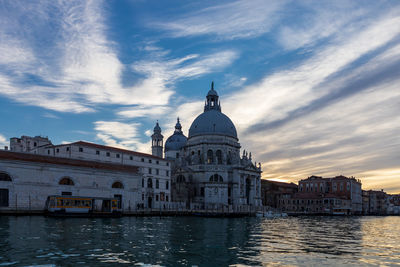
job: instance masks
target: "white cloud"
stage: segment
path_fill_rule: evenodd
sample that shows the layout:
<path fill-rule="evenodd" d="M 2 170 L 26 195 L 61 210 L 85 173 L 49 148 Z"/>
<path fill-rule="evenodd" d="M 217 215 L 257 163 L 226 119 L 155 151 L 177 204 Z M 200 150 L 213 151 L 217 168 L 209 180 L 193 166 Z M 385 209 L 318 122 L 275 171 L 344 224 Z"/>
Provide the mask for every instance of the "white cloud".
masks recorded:
<path fill-rule="evenodd" d="M 142 50 L 149 54 L 151 59 L 134 62 L 131 66 L 133 70 L 145 76 L 134 85 L 126 87 L 122 85 L 121 79 L 124 69 L 131 67 L 123 65 L 118 58 L 115 44 L 107 39 L 105 21 L 107 15 L 103 8 L 101 1 L 67 1 L 37 4 L 31 2 L 25 5 L 17 4 L 10 9 L 15 12 L 3 17 L 1 25 L 11 25 L 15 28 L 6 27 L 0 28 L 0 36 L 5 38 L 0 46 L 0 65 L 6 66 L 6 71 L 0 71 L 0 93 L 16 101 L 31 105 L 35 105 L 56 111 L 77 113 L 94 111 L 97 104 L 139 105 L 143 106 L 156 105 L 167 105 L 173 92 L 173 83 L 180 79 L 194 78 L 204 74 L 216 71 L 229 65 L 237 56 L 236 52 L 229 50 L 202 55 L 191 55 L 180 58 L 166 58 L 167 53 L 153 44 L 146 45 Z M 49 21 L 60 26 L 54 34 L 54 44 L 44 44 L 35 36 L 29 36 L 28 40 L 25 34 L 19 34 L 27 31 L 26 26 L 13 17 L 34 8 L 36 13 L 41 15 L 35 19 L 31 18 L 31 28 L 35 31 L 46 32 L 55 30 L 47 25 Z M 33 75 L 44 82 L 35 84 L 25 82 L 25 75 Z"/>
<path fill-rule="evenodd" d="M 4 136 L 0 134 L 0 149 L 2 149 L 6 146 L 9 146 L 9 143 L 5 136 Z"/>
<path fill-rule="evenodd" d="M 142 135 L 139 132 L 139 127 L 142 125 L 138 123 L 126 123 L 114 121 L 95 121 L 95 131 L 97 131 L 96 137 L 100 140 L 105 143 L 105 145 L 138 151 L 149 153 L 151 143 L 150 139 L 148 142 L 141 142 L 139 138 Z"/>
<path fill-rule="evenodd" d="M 278 21 L 281 12 L 286 2 L 286 1 L 265 2 L 261 0 L 251 1 L 240 0 L 212 6 L 185 15 L 177 19 L 165 22 L 152 22 L 148 24 L 152 27 L 159 28 L 169 31 L 173 37 L 180 37 L 210 34 L 216 35 L 220 38 L 226 39 L 247 38 L 257 36 L 269 31 L 274 24 Z"/>
<path fill-rule="evenodd" d="M 362 56 L 384 45 L 395 37 L 400 33 L 400 17 L 391 16 L 385 17 L 375 21 L 370 26 L 358 33 L 354 33 L 348 36 L 341 36 L 337 38 L 337 41 L 315 53 L 312 57 L 293 69 L 281 71 L 266 77 L 258 83 L 248 86 L 241 91 L 230 96 L 224 102 L 224 107 L 235 120 L 236 124 L 241 130 L 257 123 L 265 123 L 284 118 L 292 111 L 301 107 L 305 107 L 312 101 L 321 97 L 331 92 L 328 88 L 322 88 L 318 86 L 331 75 L 341 70 Z"/>

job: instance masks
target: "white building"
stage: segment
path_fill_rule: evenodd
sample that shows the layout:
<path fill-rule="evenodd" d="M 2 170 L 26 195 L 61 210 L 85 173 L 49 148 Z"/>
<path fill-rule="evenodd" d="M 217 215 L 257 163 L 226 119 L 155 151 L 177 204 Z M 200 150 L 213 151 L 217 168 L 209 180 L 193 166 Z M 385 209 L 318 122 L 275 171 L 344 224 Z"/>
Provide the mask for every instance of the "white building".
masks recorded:
<path fill-rule="evenodd" d="M 46 158 L 48 164 L 53 164 L 50 172 L 40 172 L 42 164 L 41 160 L 27 163 L 35 174 L 28 176 L 29 172 L 20 172 L 17 167 L 20 162 L 5 161 L 0 168 L 0 173 L 4 173 L 11 177 L 12 183 L 8 183 L 8 187 L 0 187 L 0 189 L 7 189 L 10 194 L 9 200 L 12 200 L 23 191 L 25 195 L 36 195 L 29 192 L 37 192 L 39 186 L 48 177 L 55 177 L 53 181 L 45 184 L 49 187 L 55 186 L 44 193 L 45 199 L 50 193 L 54 195 L 62 193 L 59 189 L 56 177 L 71 177 L 75 187 L 71 192 L 73 195 L 109 197 L 113 195 L 105 189 L 113 181 L 115 176 L 120 178 L 125 193 L 122 195 L 124 211 L 140 208 L 165 209 L 170 206 L 171 196 L 170 181 L 171 167 L 169 161 L 157 156 L 123 149 L 100 145 L 81 141 L 62 145 L 53 145 L 48 138 L 23 136 L 19 138 L 10 138 L 10 145 L 10 153 L 15 155 L 20 154 L 32 158 Z M 96 167 L 91 167 L 91 175 L 84 174 L 79 171 L 67 174 L 64 169 L 69 169 L 68 160 L 66 159 L 92 163 Z M 138 171 L 126 177 L 126 173 L 118 174 L 119 168 L 130 168 Z M 103 173 L 104 166 L 116 166 L 107 175 Z M 30 187 L 14 183 L 25 179 L 29 181 Z M 43 199 L 33 205 L 38 209 L 43 209 L 44 202 L 40 204 Z M 86 191 L 80 186 L 85 184 Z M 11 170 L 8 166 L 15 166 Z M 13 177 L 20 177 L 16 181 Z M 13 190 L 9 189 L 12 184 Z M 91 183 L 91 189 L 88 188 Z"/>
<path fill-rule="evenodd" d="M 252 156 L 244 151 L 240 157 L 240 146 L 235 126 L 229 118 L 221 112 L 219 97 L 212 84 L 211 89 L 207 95 L 204 110 L 193 122 L 189 130 L 188 138 L 183 134 L 181 125 L 178 118 L 174 134 L 168 138 L 165 144 L 165 158 L 174 161 L 172 172 L 172 201 L 185 202 L 187 207 L 212 209 L 231 206 L 261 206 L 261 167 L 252 162 Z"/>

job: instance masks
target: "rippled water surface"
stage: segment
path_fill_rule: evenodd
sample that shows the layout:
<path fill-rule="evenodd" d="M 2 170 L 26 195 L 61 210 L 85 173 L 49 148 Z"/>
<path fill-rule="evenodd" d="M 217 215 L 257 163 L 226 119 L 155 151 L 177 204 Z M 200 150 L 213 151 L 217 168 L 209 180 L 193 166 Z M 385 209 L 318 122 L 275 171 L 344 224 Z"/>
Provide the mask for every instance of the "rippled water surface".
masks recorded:
<path fill-rule="evenodd" d="M 109 266 L 118 263 L 129 266 L 135 265 L 188 266 L 225 266 L 229 265 L 248 266 L 273 265 L 307 266 L 314 265 L 400 265 L 400 217 L 293 217 L 278 219 L 248 218 L 229 219 L 185 217 L 148 217 L 143 218 L 127 217 L 115 219 L 71 218 L 24 217 L 0 216 L 0 266 L 30 266 L 34 265 L 57 266 Z"/>

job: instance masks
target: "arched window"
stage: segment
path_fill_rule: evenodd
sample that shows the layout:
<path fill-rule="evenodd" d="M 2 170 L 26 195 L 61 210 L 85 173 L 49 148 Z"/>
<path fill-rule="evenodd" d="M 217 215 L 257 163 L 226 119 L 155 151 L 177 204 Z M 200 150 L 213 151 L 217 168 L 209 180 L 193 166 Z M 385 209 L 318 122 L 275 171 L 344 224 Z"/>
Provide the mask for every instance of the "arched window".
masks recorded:
<path fill-rule="evenodd" d="M 148 178 L 147 182 L 147 186 L 148 188 L 152 188 L 152 179 L 150 178 Z"/>
<path fill-rule="evenodd" d="M 74 184 L 74 182 L 69 177 L 65 177 L 63 178 L 59 181 L 60 186 L 61 185 L 69 185 L 73 186 Z"/>
<path fill-rule="evenodd" d="M 169 181 L 166 181 L 166 188 L 168 191 L 169 187 Z"/>
<path fill-rule="evenodd" d="M 217 150 L 216 153 L 216 158 L 217 164 L 222 164 L 222 152 L 221 150 Z"/>
<path fill-rule="evenodd" d="M 213 162 L 213 152 L 212 150 L 208 150 L 207 153 L 207 162 L 208 164 L 212 164 Z"/>
<path fill-rule="evenodd" d="M 115 181 L 112 185 L 112 189 L 113 188 L 123 189 L 124 187 L 122 183 L 118 181 L 116 183 Z"/>
<path fill-rule="evenodd" d="M 222 176 L 218 175 L 219 174 L 215 174 L 211 176 L 210 175 L 209 181 L 212 182 L 223 182 L 223 180 Z"/>
<path fill-rule="evenodd" d="M 177 182 L 180 183 L 184 183 L 186 181 L 185 176 L 181 175 L 180 174 L 177 178 Z"/>
<path fill-rule="evenodd" d="M 4 172 L 0 172 L 0 181 L 12 181 L 12 180 L 9 174 L 8 174 Z"/>

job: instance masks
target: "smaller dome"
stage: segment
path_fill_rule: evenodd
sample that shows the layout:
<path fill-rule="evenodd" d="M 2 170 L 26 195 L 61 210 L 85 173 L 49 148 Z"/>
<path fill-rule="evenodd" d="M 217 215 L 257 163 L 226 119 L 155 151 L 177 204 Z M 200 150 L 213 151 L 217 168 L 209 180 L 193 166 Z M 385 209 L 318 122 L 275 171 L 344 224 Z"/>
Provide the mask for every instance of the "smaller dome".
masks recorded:
<path fill-rule="evenodd" d="M 165 145 L 165 152 L 170 151 L 178 151 L 183 148 L 186 144 L 187 140 L 187 138 L 183 133 L 181 129 L 182 129 L 182 127 L 178 118 L 175 126 L 175 130 L 173 135 L 172 135 L 166 140 Z"/>
<path fill-rule="evenodd" d="M 154 133 L 161 133 L 161 129 L 157 120 L 156 126 L 154 128 Z"/>

